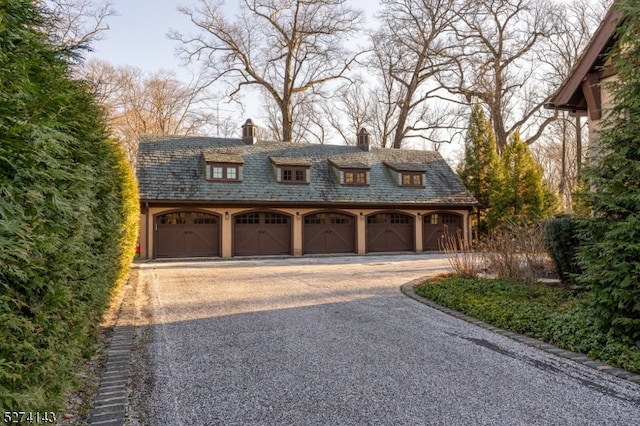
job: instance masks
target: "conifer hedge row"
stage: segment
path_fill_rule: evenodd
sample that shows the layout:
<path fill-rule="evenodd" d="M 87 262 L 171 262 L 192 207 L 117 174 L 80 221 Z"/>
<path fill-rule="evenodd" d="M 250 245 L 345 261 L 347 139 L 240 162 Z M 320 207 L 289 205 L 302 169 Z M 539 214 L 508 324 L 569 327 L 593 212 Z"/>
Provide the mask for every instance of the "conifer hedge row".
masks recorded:
<path fill-rule="evenodd" d="M 134 248 L 138 216 L 137 187 L 131 171 L 119 148 L 108 140 L 103 112 L 97 105 L 89 86 L 71 78 L 70 63 L 76 59 L 73 50 L 54 47 L 42 31 L 44 15 L 34 0 L 0 0 L 0 410 L 57 411 L 64 406 L 67 391 L 72 381 L 74 366 L 88 354 L 96 335 L 96 328 L 107 305 L 113 288 L 126 277 Z"/>

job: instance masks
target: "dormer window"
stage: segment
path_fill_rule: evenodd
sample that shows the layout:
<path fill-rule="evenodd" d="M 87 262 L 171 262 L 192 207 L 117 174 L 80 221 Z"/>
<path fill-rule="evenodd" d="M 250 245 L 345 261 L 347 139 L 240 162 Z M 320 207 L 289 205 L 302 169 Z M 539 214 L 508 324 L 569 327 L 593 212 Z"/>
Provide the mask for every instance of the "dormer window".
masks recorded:
<path fill-rule="evenodd" d="M 392 176 L 399 186 L 420 188 L 424 187 L 424 177 L 428 166 L 424 163 L 398 163 L 384 162 Z"/>
<path fill-rule="evenodd" d="M 234 164 L 226 164 L 206 163 L 206 180 L 223 181 L 239 181 L 239 166 Z"/>
<path fill-rule="evenodd" d="M 311 164 L 306 158 L 288 157 L 281 157 L 269 156 L 270 159 L 273 165 L 276 177 L 276 181 L 280 183 L 297 184 L 306 184 L 310 183 L 310 176 L 309 172 Z"/>
<path fill-rule="evenodd" d="M 347 186 L 366 186 L 370 184 L 370 167 L 362 161 L 344 156 L 329 158 L 329 164 L 331 167 L 332 172 L 339 184 Z"/>
<path fill-rule="evenodd" d="M 344 176 L 344 185 L 367 185 L 367 172 L 363 170 L 343 170 Z"/>
<path fill-rule="evenodd" d="M 297 183 L 306 183 L 306 169 L 300 168 L 291 168 L 281 167 L 281 176 L 282 182 Z"/>
<path fill-rule="evenodd" d="M 243 158 L 237 155 L 219 153 L 213 154 L 203 154 L 205 165 L 205 176 L 208 181 L 237 182 L 242 181 L 243 163 Z"/>
<path fill-rule="evenodd" d="M 402 186 L 416 186 L 418 187 L 423 186 L 422 179 L 422 173 L 414 172 L 402 172 Z"/>

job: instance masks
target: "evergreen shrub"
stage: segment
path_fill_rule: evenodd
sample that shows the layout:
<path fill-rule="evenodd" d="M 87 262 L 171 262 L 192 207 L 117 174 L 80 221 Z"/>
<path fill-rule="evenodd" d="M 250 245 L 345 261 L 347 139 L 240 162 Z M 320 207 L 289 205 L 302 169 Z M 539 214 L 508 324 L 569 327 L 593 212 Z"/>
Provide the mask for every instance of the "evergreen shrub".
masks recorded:
<path fill-rule="evenodd" d="M 78 58 L 72 49 L 64 49 L 51 45 L 46 34 L 41 32 L 44 27 L 43 14 L 35 0 L 0 0 L 0 411 L 35 411 L 46 412 L 62 410 L 74 381 L 74 370 L 91 352 L 98 326 L 113 290 L 127 275 L 134 248 L 138 215 L 135 179 L 119 148 L 108 140 L 103 111 L 96 103 L 89 87 L 71 77 L 70 63 Z"/>
<path fill-rule="evenodd" d="M 583 242 L 581 237 L 584 231 L 584 219 L 572 217 L 560 217 L 558 218 L 550 219 L 543 222 L 543 236 L 544 244 L 555 265 L 556 271 L 560 278 L 565 282 L 576 283 L 574 278 L 582 272 L 577 259 L 578 248 Z"/>

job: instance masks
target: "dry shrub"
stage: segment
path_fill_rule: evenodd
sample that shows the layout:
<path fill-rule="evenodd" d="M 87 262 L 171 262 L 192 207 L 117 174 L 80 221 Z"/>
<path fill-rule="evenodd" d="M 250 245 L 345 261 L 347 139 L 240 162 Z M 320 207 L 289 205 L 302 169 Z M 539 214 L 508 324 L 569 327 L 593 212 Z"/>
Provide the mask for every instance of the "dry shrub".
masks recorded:
<path fill-rule="evenodd" d="M 502 278 L 509 278 L 529 282 L 535 281 L 540 278 L 549 276 L 552 272 L 551 262 L 547 255 L 543 240 L 543 234 L 542 227 L 538 224 L 522 224 L 506 223 L 501 226 L 482 241 L 482 252 L 488 272 Z"/>
<path fill-rule="evenodd" d="M 444 252 L 447 260 L 455 275 L 462 277 L 474 277 L 484 269 L 482 258 L 482 253 L 474 249 L 467 239 L 464 238 L 460 229 L 454 234 L 449 232 L 445 226 L 445 232 L 438 241 L 440 250 Z"/>

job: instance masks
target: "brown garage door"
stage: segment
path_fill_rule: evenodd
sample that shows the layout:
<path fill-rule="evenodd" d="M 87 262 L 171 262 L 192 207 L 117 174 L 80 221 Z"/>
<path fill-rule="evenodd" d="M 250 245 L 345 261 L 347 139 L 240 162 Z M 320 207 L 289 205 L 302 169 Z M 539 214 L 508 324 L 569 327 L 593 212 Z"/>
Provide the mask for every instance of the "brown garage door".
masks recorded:
<path fill-rule="evenodd" d="M 355 221 L 353 216 L 337 213 L 316 213 L 304 216 L 304 227 L 303 250 L 305 254 L 342 253 L 354 253 L 356 250 L 355 235 Z"/>
<path fill-rule="evenodd" d="M 462 231 L 462 216 L 448 213 L 432 213 L 434 214 L 425 215 L 423 219 L 423 246 L 425 251 L 436 251 L 441 249 L 440 245 L 445 233 L 456 237 L 458 230 Z"/>
<path fill-rule="evenodd" d="M 396 213 L 381 213 L 379 214 L 371 215 L 367 217 L 367 228 L 366 232 L 367 242 L 367 252 L 383 252 L 414 251 L 414 220 L 412 216 Z"/>
<path fill-rule="evenodd" d="M 218 216 L 202 212 L 182 211 L 156 216 L 155 254 L 157 258 L 200 257 L 211 257 L 220 255 L 219 246 L 220 225 Z"/>
<path fill-rule="evenodd" d="M 234 229 L 233 252 L 235 256 L 274 255 L 287 254 L 291 254 L 291 222 L 289 216 L 277 213 L 269 212 L 254 212 L 234 216 Z"/>

